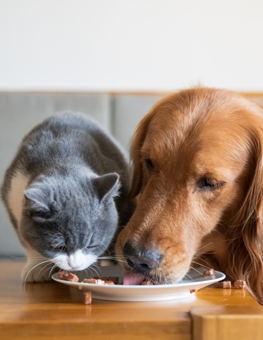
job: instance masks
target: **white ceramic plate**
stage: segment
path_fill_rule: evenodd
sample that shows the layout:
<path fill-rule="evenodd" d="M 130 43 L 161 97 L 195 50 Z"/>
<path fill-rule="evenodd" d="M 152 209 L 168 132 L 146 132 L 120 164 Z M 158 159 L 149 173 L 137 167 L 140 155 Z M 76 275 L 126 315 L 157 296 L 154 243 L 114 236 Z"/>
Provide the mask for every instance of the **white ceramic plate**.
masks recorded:
<path fill-rule="evenodd" d="M 100 285 L 84 283 L 81 282 L 84 278 L 89 278 L 98 274 L 88 274 L 84 272 L 77 272 L 76 275 L 80 278 L 80 282 L 76 283 L 57 279 L 57 273 L 52 275 L 52 279 L 58 282 L 83 291 L 91 291 L 94 299 L 118 301 L 160 301 L 185 298 L 189 297 L 194 294 L 189 292 L 195 289 L 195 291 L 222 280 L 225 278 L 225 274 L 215 271 L 215 278 L 209 277 L 205 277 L 201 274 L 207 269 L 203 268 L 196 268 L 196 270 L 191 269 L 188 273 L 193 280 L 185 279 L 175 284 L 165 285 L 141 286 L 129 285 Z M 117 265 L 116 266 L 100 267 L 99 270 L 100 277 L 109 276 L 118 276 L 120 283 L 122 283 L 124 271 Z"/>

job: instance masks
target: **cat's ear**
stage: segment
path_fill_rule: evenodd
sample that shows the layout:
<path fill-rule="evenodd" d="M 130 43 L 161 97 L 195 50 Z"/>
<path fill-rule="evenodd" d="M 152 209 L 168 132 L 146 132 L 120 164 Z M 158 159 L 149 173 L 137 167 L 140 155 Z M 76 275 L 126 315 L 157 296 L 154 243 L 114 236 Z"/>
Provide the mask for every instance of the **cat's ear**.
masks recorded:
<path fill-rule="evenodd" d="M 50 203 L 46 197 L 45 196 L 42 190 L 38 188 L 30 188 L 24 192 L 25 202 L 25 203 L 24 207 L 28 215 L 29 215 L 33 218 L 32 219 L 39 223 L 43 223 L 44 222 L 51 217 L 51 207 Z"/>
<path fill-rule="evenodd" d="M 119 190 L 121 186 L 119 179 L 119 175 L 116 173 L 110 173 L 105 175 L 92 179 L 92 184 L 98 196 L 100 201 L 104 200 L 107 198 L 111 197 L 115 197 L 119 195 Z"/>

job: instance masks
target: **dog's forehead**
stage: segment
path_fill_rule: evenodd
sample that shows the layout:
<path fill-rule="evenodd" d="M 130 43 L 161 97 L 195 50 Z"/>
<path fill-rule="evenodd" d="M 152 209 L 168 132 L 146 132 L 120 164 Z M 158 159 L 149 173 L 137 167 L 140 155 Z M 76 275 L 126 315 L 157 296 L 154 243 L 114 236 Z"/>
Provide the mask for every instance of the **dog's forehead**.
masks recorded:
<path fill-rule="evenodd" d="M 167 113 L 157 114 L 150 122 L 142 150 L 146 153 L 150 153 L 150 156 L 158 162 L 165 162 L 165 167 L 169 172 L 169 167 L 175 167 L 183 171 L 187 171 L 190 167 L 197 176 L 211 172 L 226 179 L 231 177 L 236 170 L 243 168 L 249 154 L 249 146 L 248 137 L 239 127 L 235 122 L 222 116 L 220 117 L 211 115 L 206 117 L 207 119 L 198 120 L 198 116 L 194 117 L 180 112 Z"/>
<path fill-rule="evenodd" d="M 229 151 L 229 146 L 233 146 L 233 144 L 240 144 L 244 139 L 242 132 L 237 126 L 235 121 L 223 117 L 208 115 L 204 118 L 197 115 L 194 117 L 189 114 L 184 114 L 178 110 L 177 112 L 173 112 L 157 114 L 154 116 L 149 124 L 144 143 L 143 148 L 149 148 L 152 150 L 156 149 L 157 153 L 160 148 L 164 153 L 166 151 L 175 153 L 186 148 L 188 152 L 194 151 L 195 152 L 201 149 L 216 150 Z"/>

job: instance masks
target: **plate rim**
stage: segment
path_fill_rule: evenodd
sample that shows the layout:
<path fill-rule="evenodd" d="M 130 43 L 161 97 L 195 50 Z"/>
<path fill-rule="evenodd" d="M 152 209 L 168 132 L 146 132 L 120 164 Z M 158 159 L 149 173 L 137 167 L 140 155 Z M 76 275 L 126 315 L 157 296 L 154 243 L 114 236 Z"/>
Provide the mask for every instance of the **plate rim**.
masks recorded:
<path fill-rule="evenodd" d="M 205 284 L 209 282 L 209 285 L 219 281 L 221 281 L 226 278 L 225 274 L 219 271 L 214 271 L 215 275 L 217 273 L 222 277 L 220 277 L 213 279 L 209 279 L 201 281 L 194 282 L 180 283 L 173 284 L 153 285 L 148 285 L 150 286 L 142 285 L 123 285 L 119 284 L 115 285 L 101 285 L 88 283 L 78 282 L 73 282 L 69 281 L 61 280 L 55 277 L 59 273 L 55 273 L 50 277 L 55 281 L 61 283 L 70 283 L 70 284 L 78 286 L 83 285 L 89 287 L 106 287 L 112 289 L 120 289 L 118 288 L 125 289 L 133 288 L 138 289 L 156 289 L 184 287 L 188 287 L 189 286 Z"/>

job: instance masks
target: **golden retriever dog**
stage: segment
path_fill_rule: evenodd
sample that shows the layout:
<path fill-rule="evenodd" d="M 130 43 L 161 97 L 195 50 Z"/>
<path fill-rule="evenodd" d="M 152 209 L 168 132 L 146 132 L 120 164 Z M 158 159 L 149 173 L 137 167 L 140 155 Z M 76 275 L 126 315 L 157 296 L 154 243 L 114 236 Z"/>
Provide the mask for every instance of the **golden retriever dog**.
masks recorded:
<path fill-rule="evenodd" d="M 250 291 L 259 302 L 263 303 L 263 181 L 263 111 L 261 107 L 230 91 L 210 88 L 193 88 L 173 94 L 158 102 L 140 122 L 134 134 L 131 149 L 131 157 L 133 164 L 133 181 L 130 193 L 130 199 L 138 197 L 138 205 L 134 214 L 127 225 L 119 235 L 116 246 L 116 254 L 126 271 L 125 284 L 139 283 L 145 278 L 159 284 L 174 283 L 182 279 L 191 267 L 202 266 L 222 270 L 230 280 L 245 280 Z"/>

